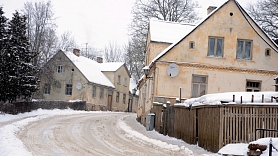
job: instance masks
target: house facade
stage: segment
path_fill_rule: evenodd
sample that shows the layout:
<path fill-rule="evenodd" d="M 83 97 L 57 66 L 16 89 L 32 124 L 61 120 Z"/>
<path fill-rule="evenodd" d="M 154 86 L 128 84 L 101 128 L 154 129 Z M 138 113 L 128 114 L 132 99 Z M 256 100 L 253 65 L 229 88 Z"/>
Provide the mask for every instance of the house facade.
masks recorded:
<path fill-rule="evenodd" d="M 158 26 L 161 27 L 166 23 L 162 21 L 157 21 L 157 25 L 150 23 L 147 41 L 146 60 L 146 65 L 145 69 L 149 72 L 139 81 L 138 87 L 140 91 L 139 96 L 138 117 L 141 117 L 141 122 L 145 123 L 146 116 L 152 107 L 153 102 L 160 102 L 165 103 L 169 100 L 172 106 L 177 100 L 182 100 L 201 96 L 205 94 L 227 92 L 248 91 L 252 92 L 265 91 L 275 91 L 274 80 L 278 74 L 277 70 L 278 64 L 277 60 L 278 56 L 278 47 L 256 23 L 250 17 L 237 1 L 233 0 L 229 0 L 210 13 L 205 19 L 195 26 L 191 26 L 184 28 L 183 36 L 177 41 L 169 43 L 163 41 L 164 36 L 160 34 L 162 37 L 161 41 L 151 36 L 157 34 L 150 32 Z M 171 37 L 171 35 L 166 35 L 166 37 Z"/>
<path fill-rule="evenodd" d="M 102 71 L 102 67 L 106 65 L 100 61 L 100 63 L 97 62 L 82 56 L 80 56 L 80 52 L 78 49 L 74 49 L 73 52 L 66 52 L 60 51 L 48 62 L 47 62 L 42 71 L 40 77 L 40 89 L 38 94 L 36 94 L 41 96 L 36 98 L 41 98 L 47 100 L 59 100 L 63 101 L 78 100 L 82 100 L 87 102 L 87 106 L 88 110 L 99 110 L 122 111 L 126 111 L 128 108 L 128 101 L 130 93 L 129 88 L 129 82 L 130 76 L 128 70 L 126 70 L 125 64 L 121 63 L 117 64 L 117 70 L 109 72 Z M 116 83 L 117 76 L 121 77 L 122 86 Z M 118 97 L 116 96 L 120 93 Z M 124 94 L 126 96 L 124 99 Z"/>

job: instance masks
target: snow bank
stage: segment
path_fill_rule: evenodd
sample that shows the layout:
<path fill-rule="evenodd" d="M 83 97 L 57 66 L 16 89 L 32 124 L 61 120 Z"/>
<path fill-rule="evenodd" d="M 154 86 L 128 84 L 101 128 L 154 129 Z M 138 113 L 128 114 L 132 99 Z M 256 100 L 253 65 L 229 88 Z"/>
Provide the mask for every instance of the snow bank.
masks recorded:
<path fill-rule="evenodd" d="M 166 149 L 172 150 L 175 151 L 179 151 L 184 154 L 188 156 L 194 156 L 193 152 L 187 148 L 183 146 L 180 147 L 176 145 L 169 144 L 165 142 L 158 140 L 149 138 L 146 136 L 138 132 L 133 130 L 123 122 L 123 119 L 122 119 L 116 124 L 123 130 L 128 134 L 125 135 L 130 135 L 132 138 L 135 137 L 146 142 L 153 144 L 161 148 Z"/>

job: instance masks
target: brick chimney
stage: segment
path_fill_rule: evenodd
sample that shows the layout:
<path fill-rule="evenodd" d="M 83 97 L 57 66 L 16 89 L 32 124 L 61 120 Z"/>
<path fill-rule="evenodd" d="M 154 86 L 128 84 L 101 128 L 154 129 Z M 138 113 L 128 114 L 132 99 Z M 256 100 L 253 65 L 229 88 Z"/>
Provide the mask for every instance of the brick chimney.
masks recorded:
<path fill-rule="evenodd" d="M 97 62 L 99 63 L 103 63 L 103 58 L 101 57 L 97 57 Z"/>
<path fill-rule="evenodd" d="M 75 48 L 74 50 L 73 48 L 73 53 L 77 56 L 79 57 L 80 55 L 80 50 Z"/>
<path fill-rule="evenodd" d="M 207 10 L 207 16 L 209 14 L 217 8 L 216 6 L 209 6 Z"/>

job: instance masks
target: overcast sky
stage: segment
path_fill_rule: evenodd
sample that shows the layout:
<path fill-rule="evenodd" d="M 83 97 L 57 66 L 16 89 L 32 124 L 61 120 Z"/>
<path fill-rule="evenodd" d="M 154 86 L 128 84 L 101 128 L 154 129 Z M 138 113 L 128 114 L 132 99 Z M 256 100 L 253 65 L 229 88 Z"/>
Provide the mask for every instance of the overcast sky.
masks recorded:
<path fill-rule="evenodd" d="M 115 43 L 119 45 L 123 45 L 127 43 L 128 39 L 128 25 L 131 21 L 132 17 L 131 13 L 131 9 L 135 0 L 51 0 L 53 6 L 54 14 L 56 18 L 56 22 L 58 26 L 57 31 L 60 34 L 66 31 L 70 31 L 75 38 L 80 48 L 85 47 L 87 42 L 89 46 L 97 48 L 102 48 L 109 44 L 109 42 Z M 15 10 L 22 10 L 24 3 L 28 1 L 43 1 L 41 0 L 0 0 L 0 5 L 2 5 L 6 17 L 11 18 Z M 210 6 L 219 6 L 223 4 L 227 0 L 197 0 L 202 7 L 198 11 L 203 18 L 206 14 L 206 9 Z M 237 0 L 244 8 L 247 3 L 252 0 Z"/>

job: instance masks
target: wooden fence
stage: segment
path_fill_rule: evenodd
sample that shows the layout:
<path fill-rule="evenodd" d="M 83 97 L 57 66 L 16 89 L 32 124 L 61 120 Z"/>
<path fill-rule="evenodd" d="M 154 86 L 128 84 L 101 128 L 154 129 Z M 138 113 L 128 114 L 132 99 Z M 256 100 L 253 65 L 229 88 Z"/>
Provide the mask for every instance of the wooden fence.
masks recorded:
<path fill-rule="evenodd" d="M 190 144 L 195 144 L 211 152 L 218 152 L 219 149 L 230 143 L 248 143 L 258 139 L 263 136 L 261 131 L 256 131 L 256 129 L 260 128 L 278 130 L 278 105 L 234 104 L 224 105 L 208 105 L 189 108 L 182 106 L 171 106 L 167 109 L 159 104 L 154 104 L 151 112 L 155 114 L 155 129 L 160 133 L 181 139 Z M 271 131 L 264 133 L 264 137 L 278 137 L 278 133 Z"/>

